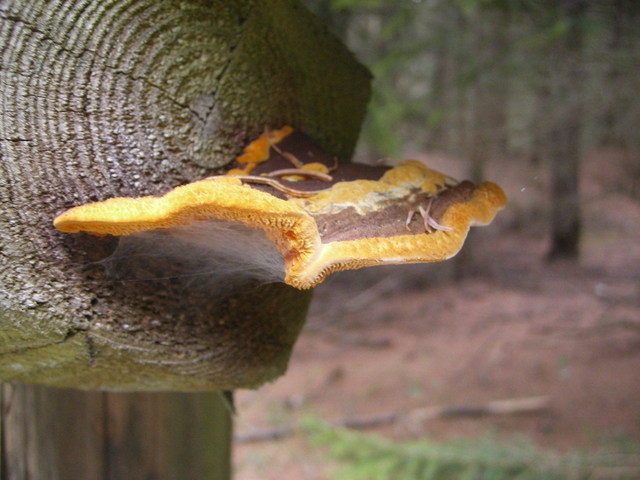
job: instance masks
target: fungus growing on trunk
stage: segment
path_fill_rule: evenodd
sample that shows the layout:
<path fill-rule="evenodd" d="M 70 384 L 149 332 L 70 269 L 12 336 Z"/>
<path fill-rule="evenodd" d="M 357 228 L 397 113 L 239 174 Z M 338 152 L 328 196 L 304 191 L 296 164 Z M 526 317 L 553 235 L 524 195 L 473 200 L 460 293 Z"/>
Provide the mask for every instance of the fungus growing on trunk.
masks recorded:
<path fill-rule="evenodd" d="M 256 241 L 269 257 L 266 280 L 283 282 L 299 289 L 308 289 L 320 283 L 331 272 L 377 265 L 441 261 L 450 258 L 460 250 L 471 226 L 488 224 L 507 201 L 503 191 L 495 184 L 486 182 L 477 186 L 468 181 L 456 182 L 412 159 L 394 167 L 377 167 L 355 164 L 339 165 L 303 134 L 286 128 L 277 131 L 266 132 L 237 159 L 238 168 L 230 170 L 230 174 L 212 177 L 180 186 L 160 197 L 116 198 L 72 208 L 57 217 L 53 224 L 64 233 L 85 232 L 96 235 L 138 235 L 151 231 L 160 231 L 173 238 L 217 251 L 225 244 L 223 255 L 217 254 L 216 258 L 233 256 L 239 263 L 261 261 L 246 253 Z M 211 228 L 193 229 L 194 225 L 211 225 Z M 231 228 L 237 235 L 231 239 L 228 234 Z"/>

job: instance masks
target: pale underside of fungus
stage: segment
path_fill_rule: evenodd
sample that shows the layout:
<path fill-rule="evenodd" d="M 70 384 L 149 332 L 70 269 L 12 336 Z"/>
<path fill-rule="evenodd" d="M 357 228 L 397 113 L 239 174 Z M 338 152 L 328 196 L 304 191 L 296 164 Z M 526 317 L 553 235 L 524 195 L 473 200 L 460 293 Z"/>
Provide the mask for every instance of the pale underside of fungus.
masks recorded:
<path fill-rule="evenodd" d="M 453 257 L 462 247 L 470 227 L 489 224 L 507 201 L 500 187 L 490 182 L 475 185 L 469 181 L 456 182 L 414 160 L 405 161 L 394 167 L 376 167 L 354 164 L 339 164 L 315 145 L 304 134 L 285 128 L 266 132 L 248 146 L 227 175 L 216 176 L 180 186 L 159 197 L 117 198 L 75 207 L 59 215 L 53 222 L 58 230 L 69 233 L 85 232 L 96 235 L 134 236 L 157 231 L 165 238 L 179 238 L 182 246 L 191 244 L 210 250 L 213 258 L 236 258 L 241 269 L 251 272 L 253 263 L 263 263 L 270 274 L 263 277 L 270 281 L 280 281 L 299 289 L 308 289 L 320 283 L 332 272 L 378 265 L 441 261 Z"/>

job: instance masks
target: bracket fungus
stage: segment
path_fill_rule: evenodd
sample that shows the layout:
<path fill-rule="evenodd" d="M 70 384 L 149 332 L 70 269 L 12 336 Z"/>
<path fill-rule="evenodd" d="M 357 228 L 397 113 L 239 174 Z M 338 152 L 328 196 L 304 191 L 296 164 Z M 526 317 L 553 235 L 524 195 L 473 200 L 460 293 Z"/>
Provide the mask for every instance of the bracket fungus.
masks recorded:
<path fill-rule="evenodd" d="M 240 262 L 252 263 L 256 256 L 246 254 L 254 241 L 269 251 L 269 281 L 280 281 L 299 289 L 308 289 L 320 283 L 331 272 L 377 265 L 439 261 L 451 258 L 460 250 L 471 226 L 489 224 L 507 200 L 500 187 L 490 182 L 475 185 L 469 181 L 456 182 L 414 160 L 405 161 L 394 167 L 370 166 L 359 164 L 339 164 L 302 133 L 285 126 L 281 130 L 267 131 L 247 147 L 228 173 L 180 186 L 160 197 L 114 198 L 73 208 L 54 219 L 54 226 L 63 233 L 85 232 L 96 235 L 141 235 L 150 231 L 161 231 L 169 237 L 177 237 L 215 252 L 229 238 L 215 239 L 229 228 L 192 229 L 194 225 L 232 225 L 239 234 L 222 256 L 235 255 Z"/>

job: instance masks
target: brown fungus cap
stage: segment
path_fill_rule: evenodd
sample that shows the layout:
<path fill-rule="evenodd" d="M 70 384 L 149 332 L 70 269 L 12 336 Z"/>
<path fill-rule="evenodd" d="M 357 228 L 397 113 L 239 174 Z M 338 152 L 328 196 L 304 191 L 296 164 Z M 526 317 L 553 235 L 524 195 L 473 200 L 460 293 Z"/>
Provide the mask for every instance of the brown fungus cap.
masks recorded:
<path fill-rule="evenodd" d="M 489 181 L 476 186 L 468 181 L 449 186 L 445 176 L 412 159 L 392 168 L 375 167 L 353 164 L 340 166 L 302 134 L 288 131 L 286 136 L 279 135 L 269 151 L 269 158 L 253 168 L 253 175 L 218 176 L 177 187 L 161 197 L 114 198 L 73 208 L 59 215 L 53 222 L 57 229 L 67 233 L 85 232 L 98 235 L 124 235 L 158 229 L 175 229 L 198 222 L 210 221 L 235 222 L 264 233 L 282 256 L 285 283 L 300 289 L 310 288 L 320 283 L 332 272 L 377 265 L 439 261 L 451 258 L 461 249 L 470 226 L 487 225 L 507 201 L 501 188 Z M 270 174 L 291 169 L 292 156 L 302 175 L 280 177 Z M 313 173 L 317 167 L 304 169 L 304 164 L 324 164 L 330 172 L 330 179 Z"/>

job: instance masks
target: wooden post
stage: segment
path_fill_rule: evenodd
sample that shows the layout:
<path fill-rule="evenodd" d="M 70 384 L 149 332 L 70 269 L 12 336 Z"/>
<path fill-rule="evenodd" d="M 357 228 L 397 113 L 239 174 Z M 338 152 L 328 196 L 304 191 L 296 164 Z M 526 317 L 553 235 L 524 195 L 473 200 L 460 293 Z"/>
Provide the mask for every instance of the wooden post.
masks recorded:
<path fill-rule="evenodd" d="M 2 479 L 58 480 L 71 479 L 226 479 L 229 475 L 230 415 L 213 391 L 257 386 L 282 374 L 305 316 L 311 294 L 280 284 L 212 293 L 197 282 L 179 282 L 154 262 L 156 278 L 122 284 L 105 274 L 102 261 L 114 252 L 115 239 L 61 234 L 52 227 L 52 218 L 74 205 L 120 196 L 159 195 L 178 185 L 220 173 L 265 126 L 278 127 L 289 123 L 309 134 L 329 152 L 345 160 L 353 150 L 369 96 L 369 72 L 296 0 L 210 0 L 10 0 L 0 1 L 0 381 L 7 382 L 2 388 Z M 108 393 L 55 389 L 51 387 L 128 391 L 157 391 L 162 393 Z"/>
<path fill-rule="evenodd" d="M 230 478 L 230 442 L 231 422 L 228 409 L 217 392 L 199 393 L 112 393 L 34 386 L 5 384 L 2 389 L 2 480 L 41 479 L 81 479 L 104 480 L 135 479 L 217 480 Z"/>

